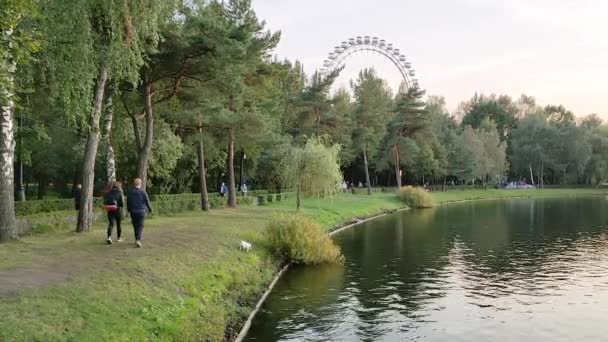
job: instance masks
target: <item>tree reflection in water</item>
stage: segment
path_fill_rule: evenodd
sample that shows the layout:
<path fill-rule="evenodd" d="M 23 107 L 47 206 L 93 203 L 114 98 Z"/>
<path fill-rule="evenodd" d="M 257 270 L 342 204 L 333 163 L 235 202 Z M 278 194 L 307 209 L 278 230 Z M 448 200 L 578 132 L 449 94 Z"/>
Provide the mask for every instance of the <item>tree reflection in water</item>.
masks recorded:
<path fill-rule="evenodd" d="M 608 202 L 602 198 L 555 199 L 547 198 L 463 203 L 427 210 L 414 210 L 377 219 L 341 233 L 336 237 L 346 258 L 346 265 L 296 269 L 287 273 L 254 323 L 248 341 L 296 340 L 319 341 L 399 340 L 410 339 L 449 341 L 514 340 L 522 341 L 551 340 L 594 341 L 608 332 L 601 321 L 608 313 L 608 309 L 596 303 L 608 302 L 608 262 L 606 229 Z M 569 323 L 583 328 L 568 328 Z"/>

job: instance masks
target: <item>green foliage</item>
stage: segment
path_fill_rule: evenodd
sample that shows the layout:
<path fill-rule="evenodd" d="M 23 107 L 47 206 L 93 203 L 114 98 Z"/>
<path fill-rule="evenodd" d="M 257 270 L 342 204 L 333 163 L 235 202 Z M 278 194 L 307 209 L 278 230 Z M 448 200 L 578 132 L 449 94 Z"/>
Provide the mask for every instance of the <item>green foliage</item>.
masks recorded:
<path fill-rule="evenodd" d="M 185 197 L 181 198 L 177 198 L 173 200 L 167 201 L 157 201 L 153 203 L 154 215 L 171 215 L 196 210 L 200 208 L 200 194 L 198 198 L 189 198 Z"/>
<path fill-rule="evenodd" d="M 368 149 L 369 158 L 372 159 L 385 131 L 385 124 L 391 111 L 392 99 L 391 93 L 385 80 L 378 77 L 374 69 L 365 69 L 359 73 L 357 80 L 351 83 L 356 102 L 353 117 L 354 126 L 352 132 L 353 148 L 358 155 L 364 148 Z"/>
<path fill-rule="evenodd" d="M 209 202 L 212 209 L 218 209 L 225 208 L 227 205 L 227 199 L 228 198 L 217 195 L 219 196 L 210 196 L 209 198 Z"/>
<path fill-rule="evenodd" d="M 49 213 L 53 212 L 62 211 L 74 210 L 74 199 L 55 199 L 53 200 L 35 200 L 20 202 L 15 202 L 15 208 L 17 216 L 27 216 L 42 213 Z M 96 208 L 101 208 L 102 204 L 102 198 L 94 198 Z"/>
<path fill-rule="evenodd" d="M 466 102 L 461 105 L 461 111 L 465 113 L 462 122 L 463 127 L 470 126 L 475 129 L 479 128 L 484 120 L 491 120 L 495 122 L 497 127 L 499 137 L 501 141 L 507 140 L 510 136 L 511 132 L 516 125 L 518 109 L 516 105 L 509 96 L 504 95 L 498 96 L 494 94 L 487 96 L 482 94 L 480 95 L 476 94 L 470 101 Z"/>
<path fill-rule="evenodd" d="M 73 224 L 77 219 L 77 211 L 73 210 L 67 210 L 35 213 L 17 217 L 17 229 L 19 236 L 22 236 L 33 233 L 34 234 L 51 233 L 73 231 Z M 93 217 L 93 221 L 105 220 L 105 213 L 102 209 L 95 211 Z"/>
<path fill-rule="evenodd" d="M 267 204 L 267 195 L 261 195 L 257 196 L 258 205 L 262 206 Z"/>
<path fill-rule="evenodd" d="M 430 194 L 426 190 L 422 188 L 409 186 L 405 186 L 398 190 L 397 194 L 401 201 L 411 208 L 431 208 L 434 204 L 433 200 Z"/>
<path fill-rule="evenodd" d="M 336 245 L 328 234 L 324 232 L 318 224 L 303 216 L 297 215 L 276 215 L 271 219 L 266 228 L 265 232 L 265 236 L 273 253 L 284 262 L 289 262 L 308 265 L 343 262 L 343 259 L 339 247 Z"/>
<path fill-rule="evenodd" d="M 304 147 L 294 147 L 283 163 L 283 183 L 286 188 L 297 188 L 304 196 L 311 197 L 323 197 L 335 195 L 340 191 L 340 186 L 343 180 L 339 165 L 339 156 L 340 148 L 338 145 L 326 146 L 320 138 L 310 138 Z"/>
<path fill-rule="evenodd" d="M 255 197 L 253 196 L 239 196 L 241 197 L 237 197 L 237 204 L 240 206 L 251 206 L 255 204 Z"/>
<path fill-rule="evenodd" d="M 154 127 L 154 135 L 157 140 L 164 142 L 161 144 L 153 144 L 152 157 L 150 161 L 150 176 L 158 178 L 172 178 L 172 173 L 176 166 L 178 161 L 184 152 L 185 148 L 180 137 L 175 135 L 172 128 L 169 124 L 161 120 L 156 120 Z"/>

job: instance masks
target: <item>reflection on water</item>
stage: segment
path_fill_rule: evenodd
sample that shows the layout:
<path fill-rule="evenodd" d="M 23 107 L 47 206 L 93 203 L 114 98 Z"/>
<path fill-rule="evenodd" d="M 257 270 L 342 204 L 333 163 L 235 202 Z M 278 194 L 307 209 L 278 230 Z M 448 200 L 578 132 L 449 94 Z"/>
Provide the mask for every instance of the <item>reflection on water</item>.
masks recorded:
<path fill-rule="evenodd" d="M 435 209 L 410 211 L 381 218 L 342 233 L 336 238 L 346 257 L 346 265 L 293 269 L 281 280 L 254 322 L 248 341 L 595 341 L 608 340 L 608 232 L 606 228 L 608 201 L 603 198 L 540 199 L 475 202 L 452 205 Z"/>

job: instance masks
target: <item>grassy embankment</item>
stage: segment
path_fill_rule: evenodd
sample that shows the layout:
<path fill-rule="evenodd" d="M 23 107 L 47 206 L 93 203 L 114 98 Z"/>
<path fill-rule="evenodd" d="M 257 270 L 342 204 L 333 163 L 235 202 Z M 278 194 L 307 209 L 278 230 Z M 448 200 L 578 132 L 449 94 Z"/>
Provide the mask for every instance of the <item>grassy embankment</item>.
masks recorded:
<path fill-rule="evenodd" d="M 134 249 L 131 225 L 125 224 L 126 242 L 109 246 L 103 244 L 104 230 L 102 224 L 97 225 L 92 233 L 82 234 L 67 232 L 31 235 L 18 242 L 0 245 L 0 311 L 3 317 L 0 321 L 0 341 L 57 340 L 88 341 L 202 340 L 216 341 L 237 334 L 241 324 L 279 267 L 267 253 L 260 233 L 268 219 L 276 211 L 291 211 L 296 207 L 292 200 L 263 207 L 215 210 L 208 213 L 189 213 L 173 217 L 154 218 L 147 222 L 143 249 Z M 400 203 L 391 195 L 365 196 L 344 195 L 331 200 L 304 200 L 304 213 L 325 226 L 332 226 L 347 219 L 400 207 Z M 254 249 L 250 254 L 239 251 L 236 246 L 241 238 L 253 242 Z"/>
<path fill-rule="evenodd" d="M 189 213 L 173 217 L 154 218 L 148 221 L 144 237 L 144 249 L 132 248 L 132 231 L 130 225 L 125 224 L 126 243 L 103 246 L 104 229 L 100 223 L 92 233 L 80 234 L 68 232 L 31 235 L 20 241 L 0 246 L 0 311 L 3 317 L 0 321 L 0 341 L 55 341 L 59 340 L 88 341 L 202 340 L 215 341 L 234 336 L 257 299 L 279 267 L 267 253 L 261 232 L 269 217 L 276 211 L 292 211 L 295 203 L 291 200 L 264 207 L 216 210 L 209 213 Z M 304 213 L 329 229 L 346 220 L 402 207 L 393 194 L 376 194 L 371 197 L 363 195 L 341 195 L 334 199 L 304 201 Z M 598 194 L 593 190 L 565 190 L 489 191 L 464 191 L 434 194 L 434 199 L 439 202 L 475 199 L 532 196 L 556 196 Z M 255 249 L 250 253 L 239 252 L 236 247 L 240 239 L 252 241 Z"/>

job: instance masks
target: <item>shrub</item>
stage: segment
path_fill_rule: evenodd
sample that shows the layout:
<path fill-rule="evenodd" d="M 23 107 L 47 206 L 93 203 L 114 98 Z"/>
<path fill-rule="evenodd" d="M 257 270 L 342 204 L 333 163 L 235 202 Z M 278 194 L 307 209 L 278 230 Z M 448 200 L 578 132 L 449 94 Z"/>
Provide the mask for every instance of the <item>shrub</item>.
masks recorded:
<path fill-rule="evenodd" d="M 422 188 L 409 186 L 406 186 L 401 188 L 398 192 L 398 196 L 402 202 L 413 208 L 429 208 L 433 206 L 433 201 L 430 195 L 426 190 Z"/>
<path fill-rule="evenodd" d="M 214 209 L 225 208 L 227 205 L 227 199 L 224 197 L 218 195 L 216 196 L 210 196 L 209 199 L 209 203 L 211 208 Z"/>
<path fill-rule="evenodd" d="M 273 203 L 275 199 L 275 195 L 273 194 L 269 194 L 268 193 L 267 198 L 268 203 Z"/>
<path fill-rule="evenodd" d="M 154 201 L 153 205 L 153 214 L 170 215 L 190 211 L 196 210 L 200 208 L 200 197 L 198 198 L 185 198 L 169 200 L 158 201 Z"/>
<path fill-rule="evenodd" d="M 19 201 L 15 202 L 15 211 L 17 216 L 27 216 L 42 213 L 50 213 L 60 211 L 68 211 L 70 210 L 75 211 L 74 202 L 74 198 L 70 199 L 65 199 L 43 200 L 33 200 L 21 202 Z M 95 198 L 94 201 L 96 207 L 101 207 L 102 203 L 102 198 Z"/>
<path fill-rule="evenodd" d="M 327 233 L 322 230 L 320 226 L 304 216 L 298 215 L 277 215 L 272 218 L 268 224 L 265 231 L 265 236 L 269 242 L 272 253 L 284 262 L 292 262 L 296 264 L 313 264 L 335 263 L 343 261 L 343 257 L 339 248 Z"/>
<path fill-rule="evenodd" d="M 357 188 L 353 187 L 355 188 L 352 188 L 352 193 L 355 194 L 367 194 L 367 187 Z M 372 192 L 373 193 L 377 193 L 382 192 L 382 188 L 371 188 Z"/>
<path fill-rule="evenodd" d="M 248 195 L 253 196 L 264 195 L 268 194 L 268 190 L 251 190 L 253 191 L 248 191 Z"/>
<path fill-rule="evenodd" d="M 45 213 L 41 213 L 20 217 L 17 218 L 16 227 L 19 235 L 24 235 L 30 233 L 40 233 L 57 232 L 72 231 L 74 228 L 77 221 L 78 213 L 74 210 L 68 210 L 66 211 L 57 211 Z M 95 211 L 93 217 L 93 221 L 101 220 L 105 220 L 105 212 L 99 211 Z"/>
<path fill-rule="evenodd" d="M 258 205 L 262 206 L 267 204 L 267 196 L 265 195 L 259 195 L 258 197 L 257 195 Z"/>
<path fill-rule="evenodd" d="M 282 200 L 282 195 L 280 194 L 276 194 L 275 197 L 276 201 L 278 202 Z"/>
<path fill-rule="evenodd" d="M 237 204 L 241 206 L 249 206 L 254 205 L 255 199 L 253 196 L 245 196 L 241 197 L 237 197 Z"/>

